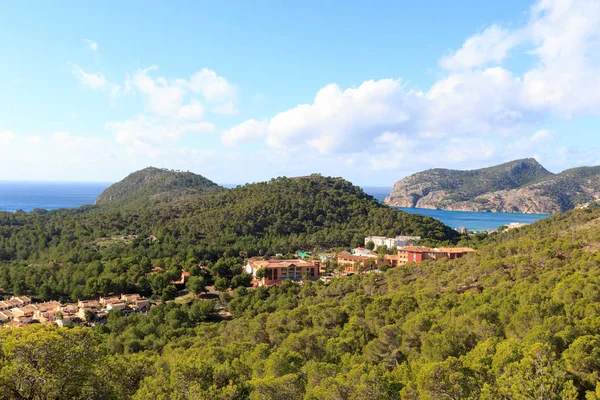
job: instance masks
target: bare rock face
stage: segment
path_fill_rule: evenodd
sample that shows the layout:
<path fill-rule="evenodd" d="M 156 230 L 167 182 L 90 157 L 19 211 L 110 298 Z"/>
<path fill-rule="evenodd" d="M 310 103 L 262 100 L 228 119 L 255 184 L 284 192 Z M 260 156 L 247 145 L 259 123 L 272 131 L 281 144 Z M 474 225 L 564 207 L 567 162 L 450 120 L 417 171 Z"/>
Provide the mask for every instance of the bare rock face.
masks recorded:
<path fill-rule="evenodd" d="M 493 167 L 470 171 L 463 171 L 436 169 L 418 173 L 405 178 L 396 183 L 385 203 L 392 206 L 463 211 L 515 212 L 520 213 L 552 213 L 569 210 L 580 204 L 600 199 L 600 167 L 584 167 L 567 170 L 559 174 L 552 174 L 533 159 L 518 160 Z"/>

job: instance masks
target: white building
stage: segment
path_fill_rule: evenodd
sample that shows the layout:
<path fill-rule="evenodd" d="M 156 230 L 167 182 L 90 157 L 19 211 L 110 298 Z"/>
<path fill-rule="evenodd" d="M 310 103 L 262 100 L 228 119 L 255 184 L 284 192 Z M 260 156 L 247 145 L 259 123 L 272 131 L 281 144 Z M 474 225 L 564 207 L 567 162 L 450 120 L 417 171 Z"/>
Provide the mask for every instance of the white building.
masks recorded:
<path fill-rule="evenodd" d="M 375 253 L 372 251 L 368 249 L 360 247 L 359 247 L 351 250 L 351 254 L 355 255 L 366 256 L 374 255 Z"/>
<path fill-rule="evenodd" d="M 408 245 L 412 245 L 419 241 L 422 238 L 419 236 L 397 236 L 394 238 L 389 238 L 381 236 L 367 236 L 365 239 L 365 247 L 371 240 L 375 245 L 374 251 L 380 246 L 386 245 L 388 247 L 404 247 Z"/>

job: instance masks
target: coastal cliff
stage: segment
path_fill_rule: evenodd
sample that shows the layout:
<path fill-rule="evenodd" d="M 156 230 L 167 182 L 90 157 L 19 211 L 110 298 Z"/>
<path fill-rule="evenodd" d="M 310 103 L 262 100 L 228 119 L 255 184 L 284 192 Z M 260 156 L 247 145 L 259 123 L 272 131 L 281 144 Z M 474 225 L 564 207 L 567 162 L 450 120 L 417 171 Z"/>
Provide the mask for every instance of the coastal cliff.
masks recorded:
<path fill-rule="evenodd" d="M 600 167 L 585 167 L 570 169 L 556 175 L 548 171 L 534 159 L 522 159 L 483 169 L 465 171 L 442 169 L 432 169 L 415 174 L 398 181 L 385 201 L 387 205 L 414 208 L 441 209 L 459 211 L 538 213 L 552 213 L 570 210 L 577 206 L 600 198 Z"/>

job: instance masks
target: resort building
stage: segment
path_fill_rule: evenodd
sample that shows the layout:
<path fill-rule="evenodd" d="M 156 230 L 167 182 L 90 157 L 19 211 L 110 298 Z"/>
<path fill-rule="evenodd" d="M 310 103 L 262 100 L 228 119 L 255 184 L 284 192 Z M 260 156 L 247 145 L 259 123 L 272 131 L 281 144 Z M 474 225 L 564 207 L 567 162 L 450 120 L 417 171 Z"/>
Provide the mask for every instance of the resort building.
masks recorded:
<path fill-rule="evenodd" d="M 265 260 L 254 258 L 250 258 L 245 267 L 246 272 L 253 276 L 253 282 L 258 286 L 267 286 L 278 285 L 287 279 L 298 281 L 305 279 L 315 280 L 319 278 L 321 273 L 320 268 L 320 261 L 314 260 L 301 260 L 297 259 L 287 260 L 277 260 L 273 259 Z M 256 277 L 257 272 L 265 267 L 266 277 Z"/>
<path fill-rule="evenodd" d="M 398 236 L 391 238 L 380 236 L 367 236 L 364 243 L 366 248 L 369 242 L 373 242 L 375 246 L 374 249 L 375 250 L 380 246 L 384 245 L 388 247 L 402 247 L 414 244 L 422 238 L 419 236 Z"/>
<path fill-rule="evenodd" d="M 474 252 L 475 250 L 468 248 L 432 248 L 420 246 L 408 246 L 398 249 L 398 262 L 400 266 L 408 263 L 419 262 L 430 260 L 436 260 L 442 258 L 447 258 L 452 259 L 459 258 L 470 252 Z"/>

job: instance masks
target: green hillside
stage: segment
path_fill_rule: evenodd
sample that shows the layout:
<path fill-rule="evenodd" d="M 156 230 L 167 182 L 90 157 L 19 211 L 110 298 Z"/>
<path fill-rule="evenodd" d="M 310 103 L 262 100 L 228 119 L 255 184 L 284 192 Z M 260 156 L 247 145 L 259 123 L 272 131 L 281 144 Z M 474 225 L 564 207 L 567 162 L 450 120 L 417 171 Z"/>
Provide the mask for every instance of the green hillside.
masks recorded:
<path fill-rule="evenodd" d="M 302 286 L 289 282 L 280 287 L 253 289 L 240 287 L 219 300 L 232 315 L 232 321 L 219 321 L 209 300 L 197 300 L 188 305 L 171 302 L 158 305 L 146 316 L 111 313 L 106 324 L 95 328 L 57 329 L 40 326 L 14 330 L 0 330 L 0 397 L 10 399 L 34 393 L 34 398 L 68 398 L 199 399 L 498 399 L 598 399 L 600 372 L 600 210 L 591 208 L 557 215 L 524 228 L 487 237 L 478 252 L 457 260 L 441 260 L 392 269 L 383 274 L 366 274 L 335 280 L 329 285 L 305 282 Z"/>
<path fill-rule="evenodd" d="M 525 213 L 553 213 L 572 209 L 579 205 L 600 199 L 600 167 L 584 167 L 567 170 L 553 175 L 533 159 L 522 159 L 492 167 L 468 171 L 437 169 L 423 171 L 397 181 L 385 203 L 394 206 L 469 211 L 518 212 Z"/>
<path fill-rule="evenodd" d="M 433 169 L 419 173 L 421 181 L 426 182 L 429 186 L 429 190 L 445 190 L 451 192 L 451 200 L 456 201 L 471 200 L 482 194 L 499 190 L 514 189 L 543 179 L 553 175 L 542 166 L 534 159 L 522 159 L 491 167 L 474 170 L 465 170 Z"/>
<path fill-rule="evenodd" d="M 459 237 L 456 232 L 433 218 L 409 214 L 382 205 L 359 188 L 342 179 L 314 175 L 300 178 L 279 178 L 266 182 L 184 198 L 176 202 L 151 202 L 142 207 L 111 207 L 86 207 L 74 210 L 61 210 L 42 215 L 0 213 L 0 262 L 7 264 L 0 268 L 0 287 L 11 288 L 16 292 L 66 300 L 97 296 L 113 291 L 137 291 L 154 293 L 160 297 L 165 281 L 150 289 L 144 275 L 156 264 L 172 270 L 175 277 L 182 268 L 217 262 L 221 258 L 294 252 L 299 249 L 329 248 L 357 246 L 362 243 L 366 235 L 418 235 L 433 241 L 454 241 Z M 237 268 L 224 274 L 229 280 L 242 271 Z M 148 191 L 142 187 L 139 192 Z"/>
<path fill-rule="evenodd" d="M 183 198 L 197 195 L 202 193 L 223 190 L 220 186 L 202 176 L 189 172 L 183 172 L 149 167 L 131 174 L 121 181 L 108 187 L 96 200 L 95 204 L 99 205 L 132 206 L 140 206 L 153 201 L 179 201 Z"/>

